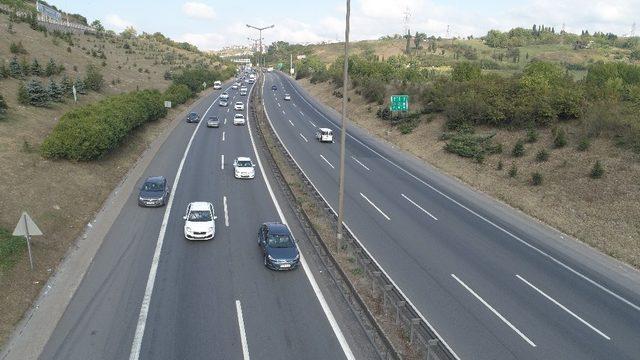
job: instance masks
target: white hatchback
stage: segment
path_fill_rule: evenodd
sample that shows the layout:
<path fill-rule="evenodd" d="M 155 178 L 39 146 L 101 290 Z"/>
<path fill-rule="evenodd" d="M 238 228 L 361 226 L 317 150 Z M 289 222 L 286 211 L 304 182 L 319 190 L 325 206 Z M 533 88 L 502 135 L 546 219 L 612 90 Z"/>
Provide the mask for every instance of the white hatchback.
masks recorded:
<path fill-rule="evenodd" d="M 240 179 L 251 179 L 255 178 L 255 166 L 249 157 L 239 157 L 235 159 L 233 164 L 234 168 L 234 177 Z"/>
<path fill-rule="evenodd" d="M 234 108 L 236 111 L 240 111 L 244 110 L 244 104 L 241 102 L 239 101 L 234 104 Z"/>
<path fill-rule="evenodd" d="M 215 215 L 214 209 L 212 204 L 208 202 L 193 202 L 188 205 L 185 216 L 182 218 L 185 220 L 184 229 L 184 235 L 187 240 L 209 240 L 214 238 L 215 234 L 215 219 L 218 219 Z"/>
<path fill-rule="evenodd" d="M 235 114 L 234 117 L 233 121 L 233 125 L 245 125 L 245 119 L 243 114 Z"/>

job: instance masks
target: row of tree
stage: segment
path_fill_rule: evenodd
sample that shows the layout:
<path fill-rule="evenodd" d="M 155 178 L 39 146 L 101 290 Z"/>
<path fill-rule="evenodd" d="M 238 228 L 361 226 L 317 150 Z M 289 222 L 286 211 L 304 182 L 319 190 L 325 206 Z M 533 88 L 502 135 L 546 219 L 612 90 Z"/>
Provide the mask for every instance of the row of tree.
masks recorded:
<path fill-rule="evenodd" d="M 24 56 L 20 61 L 14 56 L 9 62 L 8 67 L 3 60 L 0 64 L 0 78 L 12 77 L 17 79 L 21 79 L 27 76 L 33 76 L 48 77 L 58 75 L 64 71 L 65 67 L 62 64 L 58 65 L 51 57 L 44 67 L 40 64 L 38 60 L 34 58 L 30 64 Z"/>

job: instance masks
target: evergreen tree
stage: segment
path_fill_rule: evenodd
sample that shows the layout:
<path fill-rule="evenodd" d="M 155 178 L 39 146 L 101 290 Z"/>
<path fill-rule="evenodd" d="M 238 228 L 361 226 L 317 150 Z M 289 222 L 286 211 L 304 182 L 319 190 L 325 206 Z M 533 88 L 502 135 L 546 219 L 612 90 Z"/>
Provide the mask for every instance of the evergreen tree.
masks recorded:
<path fill-rule="evenodd" d="M 86 94 L 86 87 L 85 83 L 82 79 L 78 78 L 77 78 L 74 83 L 74 85 L 78 94 Z"/>
<path fill-rule="evenodd" d="M 15 56 L 11 59 L 11 60 L 9 64 L 9 73 L 11 77 L 18 78 L 22 78 L 24 75 L 22 68 L 22 67 Z"/>
<path fill-rule="evenodd" d="M 31 68 L 28 62 L 27 62 L 26 58 L 23 57 L 20 62 L 20 68 L 21 66 L 23 76 L 29 76 L 31 72 L 30 73 Z"/>
<path fill-rule="evenodd" d="M 33 59 L 30 69 L 31 74 L 37 76 L 42 76 L 43 74 L 43 72 L 42 68 L 37 60 L 38 59 Z"/>
<path fill-rule="evenodd" d="M 46 66 L 45 70 L 45 74 L 48 78 L 49 77 L 58 73 L 58 67 L 55 62 L 52 58 L 50 58 Z"/>
<path fill-rule="evenodd" d="M 2 95 L 0 93 L 0 119 L 3 119 L 5 116 L 6 115 L 6 111 L 8 107 Z"/>
<path fill-rule="evenodd" d="M 72 95 L 72 87 L 73 85 L 67 75 L 65 74 L 62 79 L 61 82 L 60 87 L 62 91 L 65 96 L 69 96 Z"/>
<path fill-rule="evenodd" d="M 31 105 L 41 107 L 47 106 L 49 101 L 49 96 L 48 92 L 45 88 L 40 81 L 33 79 L 26 84 L 25 88 L 28 95 L 28 103 Z"/>
<path fill-rule="evenodd" d="M 64 94 L 61 87 L 53 80 L 52 79 L 49 83 L 48 90 L 47 88 L 48 95 L 51 101 L 58 102 L 62 102 Z"/>
<path fill-rule="evenodd" d="M 19 104 L 27 105 L 29 104 L 30 98 L 25 86 L 25 85 L 22 81 L 19 87 L 17 96 Z"/>

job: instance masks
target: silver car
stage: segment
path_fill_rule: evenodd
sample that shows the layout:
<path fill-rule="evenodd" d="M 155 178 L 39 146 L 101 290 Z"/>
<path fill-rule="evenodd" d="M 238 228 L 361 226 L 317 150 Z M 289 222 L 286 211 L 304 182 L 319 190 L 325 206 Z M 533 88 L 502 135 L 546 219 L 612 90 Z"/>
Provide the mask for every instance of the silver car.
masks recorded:
<path fill-rule="evenodd" d="M 218 128 L 220 124 L 220 122 L 217 116 L 210 116 L 207 120 L 207 127 Z"/>

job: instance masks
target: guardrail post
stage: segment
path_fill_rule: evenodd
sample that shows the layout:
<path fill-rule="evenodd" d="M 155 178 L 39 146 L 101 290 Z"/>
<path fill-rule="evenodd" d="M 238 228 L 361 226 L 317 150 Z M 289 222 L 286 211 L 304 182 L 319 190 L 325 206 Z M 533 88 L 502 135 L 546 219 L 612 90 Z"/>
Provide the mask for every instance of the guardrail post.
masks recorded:
<path fill-rule="evenodd" d="M 412 344 L 413 344 L 415 332 L 416 332 L 416 328 L 420 325 L 421 319 L 419 318 L 412 318 L 410 324 L 410 330 L 409 343 Z"/>
<path fill-rule="evenodd" d="M 431 339 L 429 340 L 428 340 L 426 356 L 425 355 L 425 360 L 435 360 L 436 358 L 436 350 L 439 344 L 439 340 L 437 339 Z"/>

